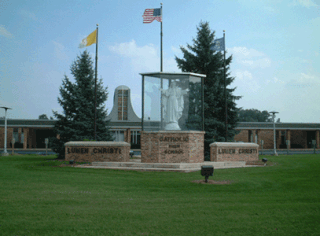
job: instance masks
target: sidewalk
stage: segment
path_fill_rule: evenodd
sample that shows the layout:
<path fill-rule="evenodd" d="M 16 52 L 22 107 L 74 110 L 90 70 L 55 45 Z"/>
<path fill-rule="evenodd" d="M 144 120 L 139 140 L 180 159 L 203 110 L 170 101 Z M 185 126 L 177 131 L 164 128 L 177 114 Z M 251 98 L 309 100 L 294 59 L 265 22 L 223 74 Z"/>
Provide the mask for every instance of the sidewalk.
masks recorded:
<path fill-rule="evenodd" d="M 261 165 L 246 165 L 246 161 L 228 162 L 212 162 L 206 161 L 202 163 L 141 163 L 141 159 L 131 159 L 130 162 L 94 162 L 90 165 L 76 165 L 75 167 L 81 168 L 110 169 L 126 170 L 145 171 L 166 171 L 183 172 L 187 173 L 189 172 L 193 172 L 201 170 L 201 166 L 206 165 L 210 165 L 217 169 L 235 168 L 250 167 L 261 167 Z"/>

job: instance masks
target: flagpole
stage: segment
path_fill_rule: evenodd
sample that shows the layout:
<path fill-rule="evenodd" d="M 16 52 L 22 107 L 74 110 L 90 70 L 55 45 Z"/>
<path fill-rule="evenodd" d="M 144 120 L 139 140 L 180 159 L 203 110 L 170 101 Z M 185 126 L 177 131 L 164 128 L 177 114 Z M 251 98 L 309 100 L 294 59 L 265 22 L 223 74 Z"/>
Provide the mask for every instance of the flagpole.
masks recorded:
<path fill-rule="evenodd" d="M 162 23 L 163 19 L 162 14 L 162 3 L 160 3 L 161 5 L 160 11 L 161 17 L 161 30 L 160 35 L 161 41 L 160 39 L 161 43 L 161 51 L 160 68 L 160 72 L 163 72 L 163 51 L 162 53 L 163 49 L 162 40 L 163 36 L 162 27 Z M 163 130 L 163 114 L 162 97 L 162 92 L 161 94 L 161 130 Z M 163 89 L 163 78 L 161 78 L 161 89 Z"/>
<path fill-rule="evenodd" d="M 98 24 L 95 26 L 97 26 L 96 31 L 96 49 L 95 66 L 95 109 L 94 126 L 94 137 L 95 141 L 97 141 L 96 132 L 96 112 L 97 96 L 97 75 L 98 59 Z"/>
<path fill-rule="evenodd" d="M 163 21 L 162 12 L 162 3 L 159 4 L 161 4 L 161 8 L 160 12 L 161 16 L 161 30 L 160 34 L 161 38 L 160 36 L 161 40 L 161 57 L 160 61 L 161 59 L 160 66 L 160 72 L 164 71 L 163 70 L 163 49 L 162 40 L 163 36 L 162 27 L 162 19 Z"/>
<path fill-rule="evenodd" d="M 227 119 L 227 104 L 226 87 L 226 73 L 225 56 L 225 51 L 226 47 L 225 42 L 225 30 L 223 30 L 224 44 L 224 91 L 225 107 L 225 142 L 227 142 L 228 141 L 227 136 L 228 138 L 228 134 Z"/>

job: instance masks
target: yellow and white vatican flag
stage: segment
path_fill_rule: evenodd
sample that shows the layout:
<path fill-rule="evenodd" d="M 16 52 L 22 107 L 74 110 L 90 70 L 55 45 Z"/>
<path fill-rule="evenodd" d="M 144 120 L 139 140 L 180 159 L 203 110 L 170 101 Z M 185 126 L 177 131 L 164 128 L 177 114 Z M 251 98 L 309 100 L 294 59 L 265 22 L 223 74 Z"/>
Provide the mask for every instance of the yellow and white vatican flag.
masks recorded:
<path fill-rule="evenodd" d="M 79 46 L 79 48 L 83 48 L 91 45 L 95 43 L 96 43 L 97 34 L 97 30 L 93 31 L 90 35 L 83 39 Z"/>

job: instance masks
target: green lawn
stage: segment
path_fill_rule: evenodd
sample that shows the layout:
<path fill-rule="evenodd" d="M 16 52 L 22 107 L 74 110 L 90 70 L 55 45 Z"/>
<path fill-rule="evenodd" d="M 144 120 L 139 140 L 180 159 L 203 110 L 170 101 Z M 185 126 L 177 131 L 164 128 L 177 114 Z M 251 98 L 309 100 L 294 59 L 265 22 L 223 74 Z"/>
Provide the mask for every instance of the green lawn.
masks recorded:
<path fill-rule="evenodd" d="M 234 183 L 227 185 L 213 185 L 192 183 L 193 180 L 204 179 L 199 172 L 187 173 L 159 172 L 144 172 L 98 169 L 87 169 L 67 167 L 58 167 L 60 161 L 52 161 L 54 156 L 23 155 L 19 156 L 0 157 L 0 235 L 167 235 L 306 235 L 320 235 L 320 155 L 296 155 L 272 157 L 263 155 L 269 160 L 267 167 L 225 169 L 215 170 L 214 175 L 208 179 L 221 180 L 230 180 Z"/>

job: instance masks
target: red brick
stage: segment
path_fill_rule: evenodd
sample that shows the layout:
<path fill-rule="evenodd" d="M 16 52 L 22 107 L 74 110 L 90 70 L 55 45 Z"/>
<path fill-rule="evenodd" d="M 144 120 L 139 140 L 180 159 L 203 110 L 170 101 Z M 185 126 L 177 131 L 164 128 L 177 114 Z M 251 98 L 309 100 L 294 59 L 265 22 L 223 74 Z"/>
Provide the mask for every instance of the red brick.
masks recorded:
<path fill-rule="evenodd" d="M 199 131 L 156 131 L 158 132 L 150 131 L 143 131 L 141 134 L 141 162 L 144 163 L 200 163 L 204 161 L 204 136 L 205 132 Z"/>

